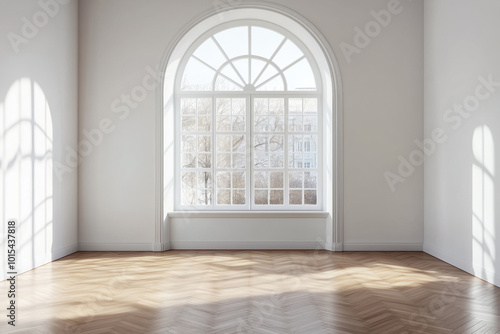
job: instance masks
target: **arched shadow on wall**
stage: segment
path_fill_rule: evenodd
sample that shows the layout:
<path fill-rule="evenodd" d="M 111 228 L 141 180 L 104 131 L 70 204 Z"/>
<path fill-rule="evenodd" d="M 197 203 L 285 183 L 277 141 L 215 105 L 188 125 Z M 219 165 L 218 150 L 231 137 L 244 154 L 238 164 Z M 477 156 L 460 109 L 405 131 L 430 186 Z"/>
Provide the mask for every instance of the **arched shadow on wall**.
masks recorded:
<path fill-rule="evenodd" d="M 473 152 L 474 160 L 472 168 L 472 188 L 473 192 L 472 201 L 472 236 L 473 266 L 476 275 L 483 277 L 490 281 L 494 280 L 495 272 L 496 246 L 495 243 L 496 236 L 495 225 L 495 146 L 492 132 L 488 126 L 483 125 L 478 127 L 474 130 L 473 137 Z"/>
<path fill-rule="evenodd" d="M 0 163 L 1 167 L 0 186 L 3 191 L 0 210 L 2 219 L 2 225 L 9 219 L 17 219 L 16 241 L 17 253 L 17 266 L 16 271 L 21 272 L 45 263 L 51 252 L 53 237 L 53 123 L 48 101 L 43 90 L 38 83 L 28 78 L 21 78 L 13 83 L 8 90 L 4 99 L 0 101 Z M 6 250 L 6 236 L 0 240 L 2 252 Z M 1 268 L 5 268 L 6 256 L 2 256 L 3 264 Z"/>

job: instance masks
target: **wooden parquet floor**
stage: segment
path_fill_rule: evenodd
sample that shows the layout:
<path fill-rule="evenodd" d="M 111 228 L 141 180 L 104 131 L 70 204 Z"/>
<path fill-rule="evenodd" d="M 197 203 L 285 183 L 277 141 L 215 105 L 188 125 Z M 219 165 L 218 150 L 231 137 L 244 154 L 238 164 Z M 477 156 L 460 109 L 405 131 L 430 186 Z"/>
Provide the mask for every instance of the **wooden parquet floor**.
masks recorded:
<path fill-rule="evenodd" d="M 176 334 L 205 333 L 399 333 L 500 333 L 500 289 L 451 266 L 424 253 L 417 252 L 351 253 L 332 253 L 324 251 L 171 251 L 163 253 L 121 252 L 80 252 L 18 276 L 18 315 L 16 328 L 7 325 L 5 315 L 1 315 L 0 333 L 153 333 Z M 6 301 L 7 282 L 0 282 L 0 300 Z M 4 314 L 6 305 L 0 305 Z"/>

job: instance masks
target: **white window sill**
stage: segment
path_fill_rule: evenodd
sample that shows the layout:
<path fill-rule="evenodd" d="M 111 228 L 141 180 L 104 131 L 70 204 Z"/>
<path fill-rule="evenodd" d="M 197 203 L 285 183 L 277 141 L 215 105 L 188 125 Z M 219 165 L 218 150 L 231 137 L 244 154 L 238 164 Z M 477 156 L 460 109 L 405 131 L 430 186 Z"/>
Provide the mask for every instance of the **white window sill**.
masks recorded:
<path fill-rule="evenodd" d="M 178 211 L 174 212 L 169 212 L 168 215 L 169 218 L 326 218 L 329 216 L 329 212 L 317 211 L 303 212 L 305 211 L 293 212 L 290 211 L 286 212 L 265 212 L 259 211 L 255 212 L 247 211 L 238 212 L 232 211 L 196 211 Z"/>

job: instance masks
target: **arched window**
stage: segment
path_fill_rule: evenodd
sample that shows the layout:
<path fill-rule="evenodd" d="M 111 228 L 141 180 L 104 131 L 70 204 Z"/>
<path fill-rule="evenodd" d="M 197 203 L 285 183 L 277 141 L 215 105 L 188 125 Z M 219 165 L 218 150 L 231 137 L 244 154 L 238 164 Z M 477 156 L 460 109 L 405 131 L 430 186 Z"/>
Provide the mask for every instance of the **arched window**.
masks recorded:
<path fill-rule="evenodd" d="M 157 166 L 157 200 L 156 249 L 187 248 L 263 247 L 267 249 L 285 247 L 316 248 L 319 240 L 323 240 L 325 249 L 342 249 L 342 134 L 340 73 L 333 53 L 323 37 L 306 19 L 284 7 L 266 4 L 233 5 L 220 12 L 205 16 L 180 34 L 165 54 L 164 81 L 159 102 L 157 147 L 159 160 Z M 230 246 L 235 240 L 239 240 L 237 246 Z"/>
<path fill-rule="evenodd" d="M 241 20 L 217 26 L 199 37 L 184 56 L 177 77 L 175 96 L 177 164 L 176 207 L 180 209 L 247 210 L 295 210 L 321 209 L 321 184 L 322 130 L 318 125 L 322 123 L 321 102 L 321 82 L 317 78 L 318 69 L 314 59 L 305 46 L 291 33 L 275 25 L 258 21 Z"/>

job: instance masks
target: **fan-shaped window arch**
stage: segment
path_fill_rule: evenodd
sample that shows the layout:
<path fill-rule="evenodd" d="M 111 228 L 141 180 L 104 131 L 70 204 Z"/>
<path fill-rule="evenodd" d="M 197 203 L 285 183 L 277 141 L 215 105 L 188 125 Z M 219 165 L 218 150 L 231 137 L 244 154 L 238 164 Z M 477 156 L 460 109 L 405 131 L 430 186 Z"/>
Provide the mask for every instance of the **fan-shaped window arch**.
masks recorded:
<path fill-rule="evenodd" d="M 247 92 L 262 91 L 317 91 L 319 85 L 317 81 L 317 70 L 312 57 L 305 46 L 294 36 L 277 26 L 268 23 L 255 21 L 241 21 L 219 26 L 204 34 L 195 42 L 188 52 L 190 56 L 186 57 L 182 65 L 183 73 L 178 76 L 180 91 L 243 91 Z"/>

